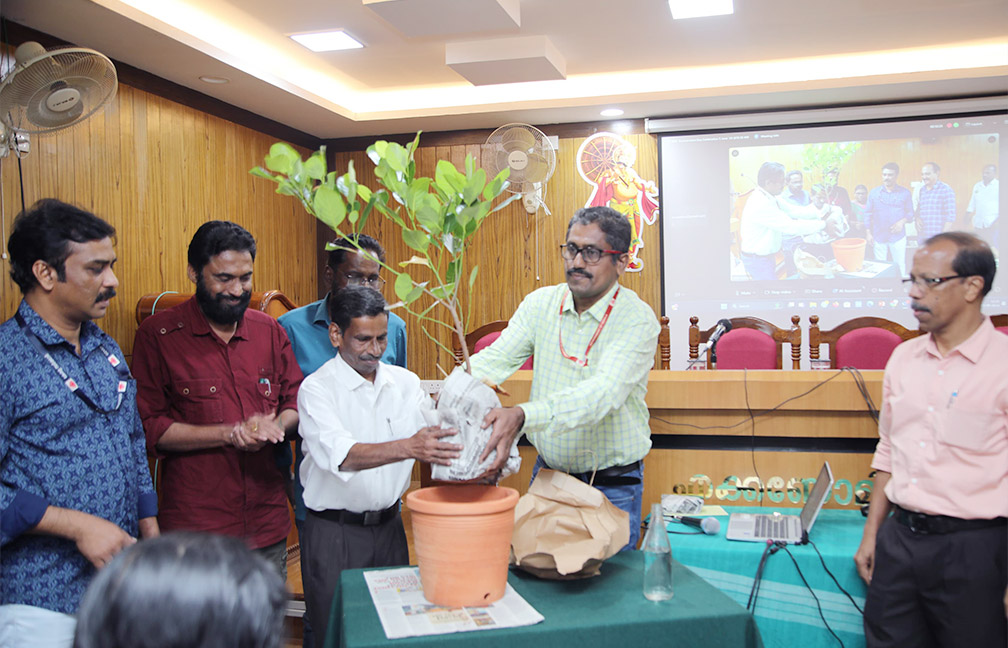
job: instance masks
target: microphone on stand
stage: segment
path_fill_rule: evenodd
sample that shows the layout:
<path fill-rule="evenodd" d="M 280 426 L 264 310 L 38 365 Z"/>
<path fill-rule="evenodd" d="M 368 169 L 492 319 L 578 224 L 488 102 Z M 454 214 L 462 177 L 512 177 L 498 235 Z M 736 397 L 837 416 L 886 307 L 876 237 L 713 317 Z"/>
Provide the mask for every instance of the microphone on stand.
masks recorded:
<path fill-rule="evenodd" d="M 685 516 L 677 516 L 675 519 L 681 523 L 701 530 L 704 534 L 711 535 L 716 535 L 720 530 L 720 521 L 713 517 L 706 517 L 702 518 Z"/>
<path fill-rule="evenodd" d="M 718 321 L 716 326 L 705 345 L 699 346 L 697 358 L 702 359 L 709 348 L 712 355 L 711 361 L 716 364 L 716 353 L 715 346 L 719 339 L 726 333 L 732 330 L 732 323 L 727 319 L 722 319 Z"/>

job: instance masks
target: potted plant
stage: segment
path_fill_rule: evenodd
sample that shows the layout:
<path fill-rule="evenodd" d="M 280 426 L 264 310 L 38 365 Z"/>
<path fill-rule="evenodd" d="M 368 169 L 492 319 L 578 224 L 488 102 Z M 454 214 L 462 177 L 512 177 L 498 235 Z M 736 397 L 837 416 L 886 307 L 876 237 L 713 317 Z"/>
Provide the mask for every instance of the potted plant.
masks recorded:
<path fill-rule="evenodd" d="M 437 407 L 444 426 L 459 429 L 459 436 L 450 440 L 464 444 L 463 456 L 443 475 L 431 470 L 435 479 L 468 479 L 477 476 L 496 454 L 481 464 L 477 462 L 490 433 L 481 429 L 482 415 L 472 417 L 474 402 L 485 410 L 499 403 L 492 391 L 469 375 L 469 351 L 465 342 L 470 313 L 471 296 L 478 274 L 478 266 L 467 269 L 466 252 L 471 239 L 488 216 L 519 197 L 517 193 L 493 207 L 507 186 L 508 168 L 490 180 L 469 154 L 462 171 L 446 160 L 437 161 L 434 178 L 417 176 L 414 155 L 419 143 L 420 134 L 408 145 L 379 140 L 367 148 L 380 188 L 374 190 L 358 182 L 352 161 L 343 176 L 328 170 L 324 147 L 304 159 L 287 143 L 274 143 L 265 159 L 265 166 L 252 169 L 250 173 L 277 183 L 277 193 L 295 196 L 307 211 L 339 234 L 360 233 L 369 217 L 375 213 L 395 223 L 413 256 L 395 266 L 382 264 L 393 276 L 397 304 L 419 320 L 424 334 L 445 351 L 452 353 L 431 331 L 444 326 L 458 336 L 465 365 L 455 370 L 445 383 Z M 469 485 L 461 487 L 441 486 L 411 492 L 406 500 L 414 512 L 413 527 L 425 595 L 434 603 L 446 605 L 486 605 L 504 595 L 516 490 Z M 515 447 L 508 465 L 516 471 L 520 461 Z M 498 537 L 494 542 L 480 528 Z"/>

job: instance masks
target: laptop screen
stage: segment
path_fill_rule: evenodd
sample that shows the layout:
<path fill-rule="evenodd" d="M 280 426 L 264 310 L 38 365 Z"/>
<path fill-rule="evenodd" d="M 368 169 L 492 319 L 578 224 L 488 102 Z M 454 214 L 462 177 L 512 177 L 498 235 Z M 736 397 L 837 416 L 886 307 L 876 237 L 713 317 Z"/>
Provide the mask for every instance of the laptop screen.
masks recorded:
<path fill-rule="evenodd" d="M 818 476 L 810 492 L 807 500 L 800 514 L 802 528 L 806 533 L 811 529 L 817 515 L 828 495 L 833 484 L 833 476 L 828 462 L 825 462 L 822 467 Z"/>

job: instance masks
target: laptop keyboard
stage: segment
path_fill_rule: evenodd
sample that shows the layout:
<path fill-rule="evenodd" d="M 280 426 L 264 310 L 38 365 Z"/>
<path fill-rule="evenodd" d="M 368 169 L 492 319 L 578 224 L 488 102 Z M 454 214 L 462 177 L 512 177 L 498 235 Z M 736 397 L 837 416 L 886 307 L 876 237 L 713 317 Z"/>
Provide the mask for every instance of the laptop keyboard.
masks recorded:
<path fill-rule="evenodd" d="M 785 537 L 788 533 L 788 522 L 789 518 L 784 516 L 774 516 L 760 515 L 756 519 L 755 537 L 764 538 L 776 538 Z"/>

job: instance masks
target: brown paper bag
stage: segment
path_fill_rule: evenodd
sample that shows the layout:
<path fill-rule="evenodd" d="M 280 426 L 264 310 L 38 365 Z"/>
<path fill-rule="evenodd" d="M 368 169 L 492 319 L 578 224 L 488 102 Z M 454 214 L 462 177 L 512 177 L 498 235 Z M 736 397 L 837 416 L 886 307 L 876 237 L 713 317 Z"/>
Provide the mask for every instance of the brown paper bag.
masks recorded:
<path fill-rule="evenodd" d="M 598 575 L 603 561 L 617 553 L 629 540 L 629 514 L 611 504 L 601 491 L 563 472 L 544 469 L 539 471 L 528 492 L 519 499 L 515 512 L 515 526 L 512 538 L 512 564 L 541 578 L 554 579 L 576 579 Z"/>

